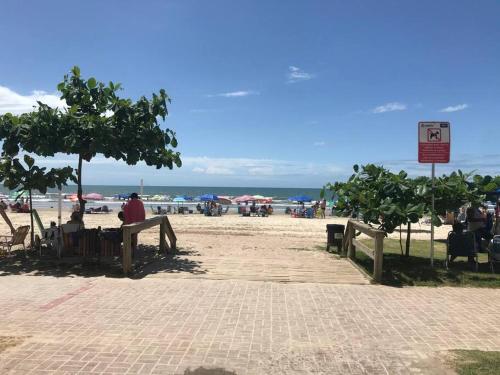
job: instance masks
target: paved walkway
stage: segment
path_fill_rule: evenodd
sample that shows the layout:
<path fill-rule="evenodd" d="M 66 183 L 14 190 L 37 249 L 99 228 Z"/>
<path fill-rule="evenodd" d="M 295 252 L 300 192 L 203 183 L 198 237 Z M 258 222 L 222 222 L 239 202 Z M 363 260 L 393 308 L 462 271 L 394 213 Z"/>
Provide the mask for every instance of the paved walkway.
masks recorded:
<path fill-rule="evenodd" d="M 138 280 L 101 278 L 30 276 L 16 276 L 0 277 L 0 336 L 18 340 L 17 344 L 0 353 L 0 374 L 87 373 L 114 374 L 218 374 L 214 372 L 193 371 L 198 368 L 224 368 L 228 374 L 387 374 L 432 373 L 433 358 L 441 351 L 454 348 L 500 350 L 500 327 L 497 323 L 500 309 L 500 290 L 445 288 L 395 288 L 371 285 L 343 285 L 312 283 L 283 283 L 237 280 L 209 280 L 146 278 Z"/>

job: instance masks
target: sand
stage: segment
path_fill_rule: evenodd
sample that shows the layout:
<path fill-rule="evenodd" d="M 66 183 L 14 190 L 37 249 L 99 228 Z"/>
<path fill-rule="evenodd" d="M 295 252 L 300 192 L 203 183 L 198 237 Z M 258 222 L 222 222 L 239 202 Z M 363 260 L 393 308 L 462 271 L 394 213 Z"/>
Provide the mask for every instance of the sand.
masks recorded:
<path fill-rule="evenodd" d="M 267 217 L 243 217 L 236 214 L 229 214 L 218 217 L 208 217 L 198 214 L 187 214 L 185 215 L 169 215 L 169 219 L 178 237 L 179 245 L 189 248 L 196 248 L 201 245 L 207 249 L 213 248 L 215 252 L 220 252 L 226 254 L 234 250 L 247 250 L 255 248 L 255 244 L 265 242 L 266 246 L 258 246 L 259 249 L 266 251 L 276 251 L 280 249 L 305 249 L 326 243 L 326 224 L 346 224 L 347 218 L 329 217 L 322 219 L 298 219 L 282 214 L 278 214 Z M 117 211 L 107 214 L 87 214 L 84 218 L 86 228 L 95 228 L 99 226 L 103 228 L 119 227 L 121 223 L 117 217 Z M 426 240 L 430 239 L 430 224 L 413 224 L 412 233 L 412 238 Z M 145 244 L 158 244 L 158 229 L 154 228 L 141 233 L 141 242 Z M 53 209 L 42 209 L 38 211 L 44 225 L 48 228 L 50 221 L 57 221 L 57 211 Z M 15 227 L 28 224 L 31 217 L 27 214 L 22 214 L 7 212 Z M 445 239 L 451 229 L 450 225 L 444 225 L 436 229 L 436 239 Z M 9 231 L 5 222 L 0 220 L 0 233 L 7 235 Z M 69 220 L 70 211 L 63 211 L 63 223 Z M 399 238 L 399 232 L 395 232 L 389 235 L 390 238 Z M 147 212 L 147 217 L 152 217 L 151 213 Z M 35 222 L 35 229 L 38 234 L 38 228 Z M 403 238 L 405 233 L 403 227 Z"/>

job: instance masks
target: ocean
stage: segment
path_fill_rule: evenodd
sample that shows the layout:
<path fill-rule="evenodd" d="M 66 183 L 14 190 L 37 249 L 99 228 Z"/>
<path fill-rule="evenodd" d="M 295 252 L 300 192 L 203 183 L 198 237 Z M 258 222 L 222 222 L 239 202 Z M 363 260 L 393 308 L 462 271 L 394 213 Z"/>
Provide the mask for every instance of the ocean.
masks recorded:
<path fill-rule="evenodd" d="M 260 195 L 273 198 L 273 204 L 284 205 L 290 204 L 286 201 L 288 197 L 299 195 L 309 195 L 314 201 L 320 198 L 320 189 L 302 188 L 274 188 L 264 187 L 260 188 L 230 187 L 205 187 L 183 186 L 143 186 L 143 195 L 148 196 L 162 195 L 171 197 L 162 201 L 148 201 L 146 196 L 144 200 L 146 205 L 155 206 L 170 203 L 170 200 L 177 195 L 185 195 L 193 197 L 205 194 L 211 194 L 234 197 L 244 195 Z M 115 206 L 124 202 L 111 199 L 115 194 L 129 194 L 133 192 L 140 192 L 140 186 L 114 185 L 83 185 L 84 194 L 95 193 L 101 194 L 105 197 L 104 201 L 89 202 L 89 206 L 98 206 L 104 204 Z M 56 189 L 50 189 L 47 195 L 43 196 L 38 193 L 34 192 L 33 207 L 40 208 L 57 207 L 57 202 L 54 193 L 58 193 Z M 76 185 L 69 185 L 62 188 L 63 194 L 69 194 L 76 193 Z M 72 204 L 69 200 L 65 200 L 63 204 L 66 207 Z M 13 193 L 4 188 L 2 193 L 8 195 Z M 189 203 L 186 205 L 191 205 L 194 203 Z"/>

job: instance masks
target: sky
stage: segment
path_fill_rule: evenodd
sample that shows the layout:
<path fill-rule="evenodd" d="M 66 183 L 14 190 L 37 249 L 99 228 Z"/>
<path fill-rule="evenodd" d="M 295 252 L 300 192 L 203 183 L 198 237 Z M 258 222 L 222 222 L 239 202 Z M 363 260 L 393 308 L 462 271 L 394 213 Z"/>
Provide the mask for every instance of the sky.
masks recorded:
<path fill-rule="evenodd" d="M 67 1 L 1 0 L 0 5 L 0 113 L 30 111 L 37 99 L 53 106 L 61 106 L 56 87 L 74 64 L 80 66 L 83 76 L 121 83 L 124 89 L 119 95 L 136 99 L 164 88 L 172 99 L 167 120 L 160 126 L 172 128 L 177 132 L 184 167 L 174 170 L 159 170 L 141 165 L 131 167 L 99 156 L 84 168 L 84 182 L 88 184 L 137 184 L 141 177 L 147 185 L 239 186 L 260 187 L 321 187 L 327 182 L 343 180 L 351 174 L 353 164 L 379 163 L 395 171 L 404 169 L 413 175 L 430 175 L 430 165 L 417 163 L 417 125 L 419 121 L 449 121 L 451 125 L 451 163 L 436 165 L 437 175 L 459 169 L 486 174 L 500 174 L 500 2 L 496 0 L 467 1 L 463 0 L 417 1 L 216 0 L 126 1 Z M 75 157 L 60 155 L 52 159 L 38 160 L 39 164 L 50 166 L 76 164 Z"/>

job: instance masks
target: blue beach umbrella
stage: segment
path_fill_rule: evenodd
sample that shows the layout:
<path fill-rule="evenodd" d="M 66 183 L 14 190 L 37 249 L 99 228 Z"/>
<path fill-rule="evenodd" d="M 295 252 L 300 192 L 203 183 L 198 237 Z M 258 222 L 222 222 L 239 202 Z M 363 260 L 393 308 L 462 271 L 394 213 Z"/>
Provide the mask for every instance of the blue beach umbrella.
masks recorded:
<path fill-rule="evenodd" d="M 200 196 L 197 198 L 201 201 L 218 201 L 219 199 L 217 195 L 211 194 L 205 194 Z"/>
<path fill-rule="evenodd" d="M 182 202 L 191 201 L 192 199 L 193 198 L 185 195 L 180 195 L 173 198 L 172 202 Z"/>
<path fill-rule="evenodd" d="M 311 202 L 312 200 L 312 198 L 306 195 L 299 195 L 297 196 L 293 196 L 288 198 L 288 201 L 299 202 Z"/>

